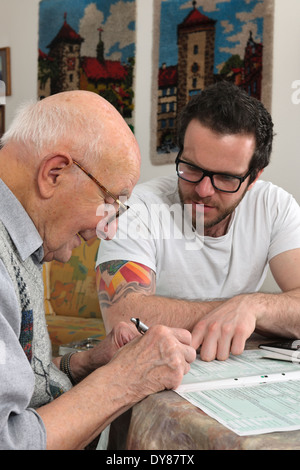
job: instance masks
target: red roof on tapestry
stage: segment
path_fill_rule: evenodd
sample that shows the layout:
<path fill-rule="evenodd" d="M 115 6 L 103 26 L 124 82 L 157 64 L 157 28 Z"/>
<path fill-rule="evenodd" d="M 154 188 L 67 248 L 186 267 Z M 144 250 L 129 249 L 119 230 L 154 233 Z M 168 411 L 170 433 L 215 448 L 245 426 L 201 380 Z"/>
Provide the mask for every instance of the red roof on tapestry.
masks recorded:
<path fill-rule="evenodd" d="M 100 63 L 97 58 L 87 57 L 83 57 L 82 62 L 82 67 L 87 77 L 88 78 L 95 81 L 101 79 L 124 80 L 128 73 L 125 67 L 118 61 L 105 60 L 103 63 Z"/>
<path fill-rule="evenodd" d="M 39 49 L 39 59 L 53 61 L 54 59 Z"/>
<path fill-rule="evenodd" d="M 177 84 L 177 66 L 170 66 L 166 67 L 163 67 L 159 69 L 159 74 L 158 81 L 159 87 L 165 87 L 176 86 Z"/>
<path fill-rule="evenodd" d="M 47 47 L 51 48 L 52 47 L 58 42 L 63 42 L 80 43 L 84 41 L 84 39 L 74 30 L 71 27 L 65 20 L 63 25 L 62 27 L 56 36 L 52 41 Z"/>
<path fill-rule="evenodd" d="M 189 14 L 186 18 L 181 25 L 184 26 L 190 26 L 198 24 L 200 24 L 211 23 L 215 21 L 211 19 L 201 13 L 198 9 L 194 8 Z"/>

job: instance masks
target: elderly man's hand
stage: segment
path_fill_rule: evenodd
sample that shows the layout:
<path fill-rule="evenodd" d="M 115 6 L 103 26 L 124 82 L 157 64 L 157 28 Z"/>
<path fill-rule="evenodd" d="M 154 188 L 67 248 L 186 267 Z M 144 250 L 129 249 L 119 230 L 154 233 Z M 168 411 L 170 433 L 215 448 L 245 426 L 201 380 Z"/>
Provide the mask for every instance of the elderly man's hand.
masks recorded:
<path fill-rule="evenodd" d="M 153 393 L 166 389 L 174 389 L 181 383 L 183 375 L 189 371 L 191 362 L 196 359 L 196 350 L 191 346 L 192 338 L 191 333 L 183 329 L 176 329 L 158 325 L 149 328 L 145 335 L 141 335 L 133 324 L 120 322 L 99 345 L 90 350 L 72 356 L 70 365 L 73 377 L 78 382 L 100 367 L 107 365 L 109 377 L 113 384 L 130 389 L 132 394 L 132 404 Z"/>
<path fill-rule="evenodd" d="M 98 345 L 91 349 L 72 356 L 70 365 L 73 376 L 76 382 L 79 382 L 96 369 L 108 363 L 118 350 L 137 336 L 141 336 L 134 325 L 129 323 L 119 322 L 111 331 Z M 54 361 L 59 368 L 58 359 L 54 360 Z"/>
<path fill-rule="evenodd" d="M 134 325 L 132 323 L 120 322 L 114 327 L 101 343 L 90 351 L 90 359 L 93 363 L 93 367 L 96 368 L 110 361 L 117 351 L 136 337 L 141 336 Z"/>
<path fill-rule="evenodd" d="M 133 404 L 150 394 L 166 389 L 174 389 L 181 383 L 183 375 L 189 371 L 190 367 L 190 363 L 194 361 L 196 357 L 196 351 L 191 345 L 191 334 L 186 330 L 169 328 L 161 325 L 157 325 L 149 328 L 146 334 L 141 337 L 135 339 L 122 348 L 114 357 L 108 365 L 114 369 L 114 380 L 118 383 L 123 384 L 125 376 L 127 387 L 133 395 Z"/>
<path fill-rule="evenodd" d="M 255 294 L 251 295 L 240 295 L 228 300 L 205 316 L 195 326 L 192 332 L 192 344 L 196 349 L 201 346 L 200 356 L 202 360 L 209 361 L 214 359 L 223 360 L 227 359 L 230 353 L 237 355 L 241 354 L 244 350 L 246 341 L 255 329 L 256 321 L 257 302 L 255 302 Z"/>

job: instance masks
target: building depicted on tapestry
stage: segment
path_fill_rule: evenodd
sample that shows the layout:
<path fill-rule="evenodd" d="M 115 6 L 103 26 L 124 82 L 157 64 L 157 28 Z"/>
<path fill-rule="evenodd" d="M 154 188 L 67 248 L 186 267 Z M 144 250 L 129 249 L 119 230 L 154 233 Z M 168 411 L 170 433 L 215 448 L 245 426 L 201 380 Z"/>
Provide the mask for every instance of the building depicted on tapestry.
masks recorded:
<path fill-rule="evenodd" d="M 129 58 L 127 63 L 123 64 L 119 61 L 105 60 L 105 45 L 102 40 L 102 28 L 98 28 L 99 39 L 96 52 L 96 57 L 81 56 L 81 45 L 85 40 L 67 23 L 67 16 L 65 13 L 64 21 L 60 30 L 47 47 L 49 51 L 47 54 L 39 49 L 39 57 L 38 94 L 40 98 L 64 91 L 82 89 L 98 93 L 112 103 L 124 117 L 129 119 L 132 117 L 133 105 L 133 93 L 132 86 L 133 78 L 134 58 Z"/>
<path fill-rule="evenodd" d="M 169 153 L 176 150 L 177 126 L 177 116 L 188 101 L 194 95 L 200 93 L 206 87 L 220 80 L 228 80 L 243 88 L 250 95 L 260 100 L 261 96 L 263 44 L 254 42 L 251 31 L 249 31 L 249 38 L 245 47 L 243 59 L 238 55 L 233 55 L 226 61 L 219 74 L 214 73 L 215 51 L 216 20 L 204 15 L 195 7 L 197 2 L 193 1 L 192 9 L 181 23 L 177 25 L 178 64 L 168 66 L 164 64 L 159 68 L 158 77 L 157 147 L 158 153 Z"/>

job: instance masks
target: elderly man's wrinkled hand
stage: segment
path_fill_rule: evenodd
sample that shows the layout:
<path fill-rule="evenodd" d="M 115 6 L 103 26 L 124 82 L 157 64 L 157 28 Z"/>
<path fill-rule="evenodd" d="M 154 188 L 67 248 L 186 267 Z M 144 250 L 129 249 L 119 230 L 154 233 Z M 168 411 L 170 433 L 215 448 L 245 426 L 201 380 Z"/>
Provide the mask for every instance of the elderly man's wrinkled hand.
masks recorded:
<path fill-rule="evenodd" d="M 135 339 L 122 348 L 114 357 L 110 363 L 115 369 L 115 379 L 118 380 L 118 375 L 121 383 L 125 376 L 129 389 L 135 394 L 134 403 L 151 394 L 166 389 L 176 389 L 180 384 L 184 375 L 190 370 L 190 363 L 194 361 L 196 357 L 196 351 L 191 345 L 191 334 L 187 330 L 170 328 L 160 325 L 150 327 L 146 334 Z"/>
<path fill-rule="evenodd" d="M 100 344 L 89 351 L 89 357 L 88 361 L 91 368 L 91 371 L 107 363 L 111 360 L 118 350 L 138 336 L 141 336 L 134 325 L 129 323 L 121 322 L 116 325 L 104 339 L 100 341 Z"/>

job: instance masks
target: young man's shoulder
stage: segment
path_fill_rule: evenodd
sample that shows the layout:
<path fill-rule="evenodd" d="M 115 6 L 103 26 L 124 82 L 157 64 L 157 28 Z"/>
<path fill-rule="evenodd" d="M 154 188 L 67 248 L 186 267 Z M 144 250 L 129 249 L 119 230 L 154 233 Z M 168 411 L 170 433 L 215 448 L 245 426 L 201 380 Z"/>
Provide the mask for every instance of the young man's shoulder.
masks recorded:
<path fill-rule="evenodd" d="M 142 200 L 163 201 L 170 198 L 171 199 L 177 194 L 178 180 L 177 176 L 169 175 L 171 176 L 163 176 L 155 178 L 145 182 L 140 183 L 133 189 L 132 197 L 136 197 Z"/>
<path fill-rule="evenodd" d="M 281 187 L 271 182 L 262 180 L 258 180 L 254 185 L 248 192 L 247 195 L 251 201 L 254 198 L 267 198 L 274 199 L 283 197 L 290 198 L 293 196 L 291 194 Z"/>

